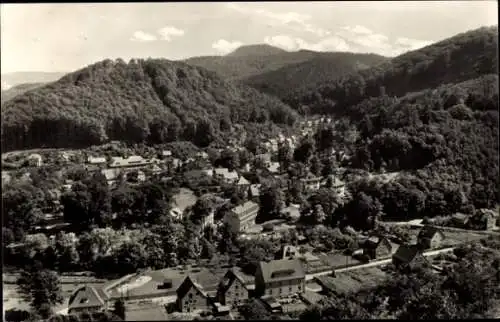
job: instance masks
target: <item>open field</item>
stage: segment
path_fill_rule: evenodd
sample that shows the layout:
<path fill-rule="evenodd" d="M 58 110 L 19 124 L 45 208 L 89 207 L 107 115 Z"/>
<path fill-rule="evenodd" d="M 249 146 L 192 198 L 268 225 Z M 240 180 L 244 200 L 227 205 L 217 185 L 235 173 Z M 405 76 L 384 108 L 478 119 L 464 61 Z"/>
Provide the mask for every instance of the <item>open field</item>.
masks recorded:
<path fill-rule="evenodd" d="M 387 278 L 387 274 L 377 267 L 371 267 L 338 273 L 337 272 L 336 277 L 328 276 L 320 276 L 315 279 L 324 287 L 338 294 L 348 294 L 355 293 L 363 289 L 368 289 L 374 287 L 382 282 Z"/>
<path fill-rule="evenodd" d="M 322 253 L 318 255 L 317 255 L 320 259 L 323 262 L 328 265 L 332 268 L 339 268 L 358 264 L 362 264 L 361 263 L 360 261 L 355 259 L 350 256 L 347 256 L 341 253 Z"/>
<path fill-rule="evenodd" d="M 181 188 L 179 192 L 173 196 L 174 203 L 174 207 L 176 207 L 183 211 L 187 208 L 195 204 L 198 198 L 197 198 L 192 190 L 184 188 Z"/>
<path fill-rule="evenodd" d="M 464 243 L 481 239 L 485 237 L 485 235 L 477 232 L 471 231 L 462 230 L 464 231 L 455 231 L 447 230 L 445 227 L 443 230 L 445 236 L 445 240 L 443 242 L 442 247 L 452 247 Z M 420 228 L 410 228 L 411 243 L 417 243 L 417 237 L 420 231 Z"/>

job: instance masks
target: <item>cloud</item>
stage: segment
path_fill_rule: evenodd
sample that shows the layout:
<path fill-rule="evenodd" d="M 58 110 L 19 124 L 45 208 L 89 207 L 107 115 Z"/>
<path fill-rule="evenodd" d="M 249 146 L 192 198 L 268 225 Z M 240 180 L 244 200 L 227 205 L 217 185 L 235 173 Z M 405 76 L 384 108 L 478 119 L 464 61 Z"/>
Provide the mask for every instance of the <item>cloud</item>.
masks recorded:
<path fill-rule="evenodd" d="M 135 31 L 131 39 L 133 41 L 143 42 L 147 42 L 156 41 L 157 39 L 157 37 L 155 35 L 151 34 L 141 31 Z"/>
<path fill-rule="evenodd" d="M 385 35 L 378 33 L 360 25 L 348 26 L 343 27 L 338 31 L 335 34 L 347 40 L 354 52 L 368 52 L 375 53 L 387 56 L 396 56 L 408 51 L 418 49 L 430 44 L 430 41 L 411 39 L 403 37 L 398 38 L 394 41 L 392 41 Z"/>
<path fill-rule="evenodd" d="M 372 34 L 373 32 L 369 29 L 363 26 L 357 25 L 353 27 L 349 26 L 342 27 L 342 29 L 356 34 Z"/>
<path fill-rule="evenodd" d="M 321 40 L 319 42 L 313 43 L 308 42 L 301 38 L 284 35 L 276 35 L 278 36 L 265 37 L 264 42 L 270 45 L 274 46 L 279 47 L 286 50 L 293 51 L 302 49 L 316 51 L 349 51 L 350 48 L 346 41 L 340 37 L 334 36 L 328 37 Z"/>
<path fill-rule="evenodd" d="M 387 36 L 375 32 L 365 27 L 357 25 L 358 26 L 344 26 L 334 33 L 314 42 L 308 41 L 301 38 L 283 34 L 274 36 L 268 36 L 264 38 L 264 42 L 270 45 L 282 48 L 286 50 L 293 51 L 303 49 L 317 51 L 336 51 L 364 53 L 374 53 L 386 56 L 396 56 L 408 51 L 417 49 L 431 44 L 430 41 L 412 39 L 401 37 L 391 42 Z"/>
<path fill-rule="evenodd" d="M 246 15 L 251 15 L 267 19 L 266 23 L 271 26 L 283 26 L 296 31 L 304 31 L 317 35 L 315 36 L 323 37 L 331 33 L 329 31 L 307 22 L 311 20 L 311 16 L 295 12 L 289 12 L 277 13 L 262 9 L 254 9 L 234 3 L 229 3 L 225 6 L 230 9 Z"/>
<path fill-rule="evenodd" d="M 243 45 L 243 43 L 239 41 L 235 41 L 231 42 L 224 39 L 220 39 L 212 44 L 212 48 L 223 54 L 226 54 L 231 52 Z"/>
<path fill-rule="evenodd" d="M 408 48 L 408 50 L 413 50 L 421 48 L 429 45 L 433 42 L 429 41 L 412 39 L 407 38 L 403 37 L 401 37 L 396 40 L 395 44 L 401 47 Z"/>
<path fill-rule="evenodd" d="M 167 26 L 158 30 L 158 33 L 163 40 L 167 41 L 171 41 L 172 39 L 172 37 L 179 37 L 184 35 L 185 34 L 184 30 L 182 30 L 172 26 Z"/>

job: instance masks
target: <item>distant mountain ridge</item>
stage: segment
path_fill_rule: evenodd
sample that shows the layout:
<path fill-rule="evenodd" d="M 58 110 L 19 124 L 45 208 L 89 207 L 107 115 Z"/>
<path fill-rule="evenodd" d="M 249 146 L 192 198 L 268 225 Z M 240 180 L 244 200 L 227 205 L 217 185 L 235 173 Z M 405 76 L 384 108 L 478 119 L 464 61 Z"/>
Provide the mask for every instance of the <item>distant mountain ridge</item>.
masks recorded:
<path fill-rule="evenodd" d="M 24 83 L 9 88 L 5 90 L 2 90 L 1 95 L 1 102 L 2 104 L 18 95 L 19 95 L 25 92 L 39 87 L 43 85 L 45 83 Z"/>
<path fill-rule="evenodd" d="M 238 48 L 232 52 L 226 55 L 226 57 L 238 57 L 259 56 L 268 56 L 273 55 L 284 54 L 289 52 L 280 48 L 265 44 L 257 44 L 255 45 L 250 45 L 242 46 Z"/>
<path fill-rule="evenodd" d="M 284 67 L 308 61 L 320 57 L 327 57 L 331 55 L 335 56 L 339 53 L 331 52 L 318 52 L 307 50 L 302 50 L 290 52 L 276 47 L 262 44 L 254 45 L 240 47 L 228 55 L 224 56 L 205 56 L 188 58 L 182 61 L 191 65 L 201 67 L 216 73 L 227 79 L 236 80 L 244 80 L 251 77 L 280 69 Z M 387 58 L 376 55 L 382 60 Z M 358 55 L 351 52 L 350 55 Z M 364 57 L 365 54 L 358 54 Z"/>
<path fill-rule="evenodd" d="M 6 73 L 1 75 L 2 85 L 2 90 L 14 87 L 21 84 L 30 83 L 45 83 L 52 82 L 57 80 L 66 74 L 62 72 L 14 72 L 12 73 Z"/>

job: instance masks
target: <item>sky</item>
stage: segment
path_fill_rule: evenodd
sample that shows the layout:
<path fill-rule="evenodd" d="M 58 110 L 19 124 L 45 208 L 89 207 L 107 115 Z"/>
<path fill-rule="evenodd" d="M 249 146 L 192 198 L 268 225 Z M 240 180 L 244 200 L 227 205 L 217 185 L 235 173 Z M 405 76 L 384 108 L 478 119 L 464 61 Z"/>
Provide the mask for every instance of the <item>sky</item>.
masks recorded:
<path fill-rule="evenodd" d="M 468 30 L 498 24 L 497 1 L 389 1 L 305 2 L 201 2 L 141 3 L 1 4 L 1 73 L 24 71 L 70 72 L 104 59 L 161 58 L 176 60 L 195 56 L 224 55 L 243 45 L 265 43 L 288 50 L 306 49 L 320 51 L 370 52 L 388 56 L 395 56 L 409 50 L 417 49 Z"/>

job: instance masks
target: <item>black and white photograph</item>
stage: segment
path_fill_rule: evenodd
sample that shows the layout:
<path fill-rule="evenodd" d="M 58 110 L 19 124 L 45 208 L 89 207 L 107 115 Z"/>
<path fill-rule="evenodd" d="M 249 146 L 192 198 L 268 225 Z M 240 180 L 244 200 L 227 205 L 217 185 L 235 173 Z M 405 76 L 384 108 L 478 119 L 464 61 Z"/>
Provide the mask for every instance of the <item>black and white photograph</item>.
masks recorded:
<path fill-rule="evenodd" d="M 1 93 L 2 250 L 3 322 L 28 322 L 242 320 L 407 320 L 500 319 L 500 215 L 498 26 L 498 1 L 490 0 L 450 1 L 337 1 L 0 3 Z"/>

